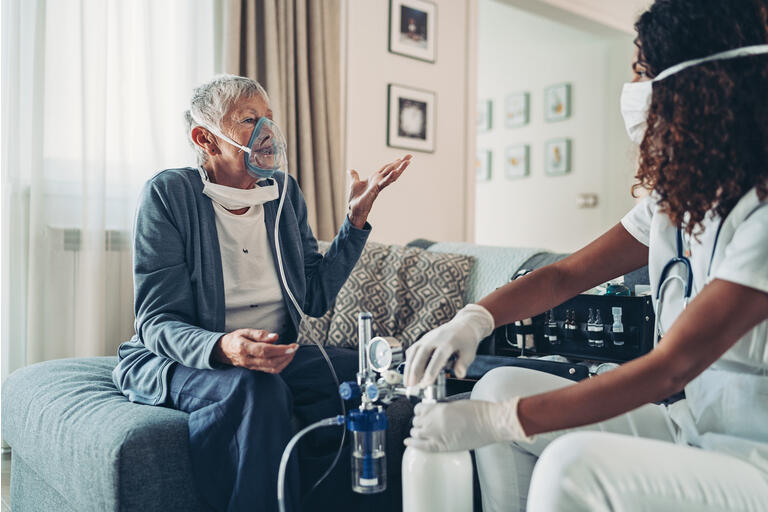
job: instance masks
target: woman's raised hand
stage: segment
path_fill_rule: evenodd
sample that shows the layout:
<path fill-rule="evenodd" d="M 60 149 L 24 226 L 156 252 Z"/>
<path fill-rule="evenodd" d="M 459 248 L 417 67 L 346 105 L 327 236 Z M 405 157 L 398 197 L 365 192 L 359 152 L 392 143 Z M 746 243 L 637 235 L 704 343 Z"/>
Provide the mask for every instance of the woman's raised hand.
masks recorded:
<path fill-rule="evenodd" d="M 349 209 L 348 214 L 350 221 L 355 227 L 360 228 L 364 226 L 373 204 L 379 193 L 386 187 L 397 180 L 411 162 L 412 155 L 408 154 L 403 157 L 385 165 L 378 171 L 362 181 L 356 170 L 351 169 L 349 173 L 351 180 L 348 201 Z"/>
<path fill-rule="evenodd" d="M 214 347 L 213 357 L 217 362 L 273 374 L 278 374 L 290 363 L 298 347 L 296 343 L 288 345 L 276 345 L 278 334 L 256 329 L 245 328 L 238 329 L 223 336 Z"/>

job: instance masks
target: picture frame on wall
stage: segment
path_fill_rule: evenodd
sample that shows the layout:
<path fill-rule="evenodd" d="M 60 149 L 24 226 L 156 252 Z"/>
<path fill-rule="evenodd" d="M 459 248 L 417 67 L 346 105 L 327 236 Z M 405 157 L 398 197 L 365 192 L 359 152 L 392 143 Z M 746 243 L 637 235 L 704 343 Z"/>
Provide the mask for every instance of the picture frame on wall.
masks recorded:
<path fill-rule="evenodd" d="M 492 128 L 493 118 L 492 114 L 493 108 L 493 100 L 483 100 L 478 103 L 477 116 L 477 132 L 480 133 L 489 132 Z"/>
<path fill-rule="evenodd" d="M 389 31 L 389 52 L 433 63 L 436 61 L 436 26 L 437 6 L 433 2 L 425 0 L 390 0 Z"/>
<path fill-rule="evenodd" d="M 544 103 L 545 120 L 548 122 L 555 122 L 565 120 L 571 117 L 571 85 L 567 82 L 546 87 L 544 95 Z"/>
<path fill-rule="evenodd" d="M 530 172 L 530 146 L 526 144 L 508 145 L 505 151 L 505 177 L 508 179 L 517 179 L 527 177 Z"/>
<path fill-rule="evenodd" d="M 392 84 L 388 84 L 388 112 L 387 145 L 393 147 L 426 152 L 435 152 L 435 120 L 436 96 L 433 92 Z"/>
<path fill-rule="evenodd" d="M 492 172 L 492 151 L 485 149 L 479 149 L 476 154 L 475 166 L 476 176 L 476 181 L 481 182 L 487 182 L 491 180 Z"/>
<path fill-rule="evenodd" d="M 529 124 L 530 99 L 529 93 L 524 92 L 507 95 L 505 99 L 505 126 L 508 128 L 516 128 Z"/>
<path fill-rule="evenodd" d="M 571 172 L 572 152 L 572 139 L 563 138 L 548 140 L 545 145 L 545 173 L 550 176 L 558 176 L 567 174 Z"/>

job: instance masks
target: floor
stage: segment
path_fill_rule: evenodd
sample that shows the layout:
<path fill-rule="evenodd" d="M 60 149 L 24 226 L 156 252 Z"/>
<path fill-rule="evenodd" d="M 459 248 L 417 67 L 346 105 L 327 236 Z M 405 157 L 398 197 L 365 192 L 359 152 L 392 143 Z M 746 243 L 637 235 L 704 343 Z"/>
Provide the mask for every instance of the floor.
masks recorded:
<path fill-rule="evenodd" d="M 2 454 L 2 462 L 1 466 L 2 480 L 1 492 L 2 512 L 10 512 L 10 476 L 11 456 L 11 452 L 10 451 Z"/>

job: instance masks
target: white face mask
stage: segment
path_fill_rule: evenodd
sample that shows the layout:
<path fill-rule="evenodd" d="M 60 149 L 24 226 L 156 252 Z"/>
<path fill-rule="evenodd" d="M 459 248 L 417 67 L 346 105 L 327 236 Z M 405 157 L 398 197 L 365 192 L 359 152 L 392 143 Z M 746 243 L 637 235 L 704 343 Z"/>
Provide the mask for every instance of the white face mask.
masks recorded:
<path fill-rule="evenodd" d="M 275 182 L 271 179 L 272 183 L 267 186 L 256 186 L 251 189 L 242 189 L 215 184 L 210 181 L 205 170 L 201 166 L 198 170 L 204 185 L 203 194 L 207 196 L 217 203 L 228 210 L 235 210 L 248 207 L 260 205 L 278 198 L 279 197 L 278 188 Z"/>
<path fill-rule="evenodd" d="M 652 96 L 653 83 L 664 79 L 682 70 L 708 61 L 721 60 L 768 53 L 768 45 L 755 45 L 722 52 L 703 58 L 682 62 L 665 70 L 652 80 L 636 82 L 625 83 L 622 90 L 620 102 L 622 115 L 624 119 L 626 129 L 630 139 L 638 145 L 643 141 L 647 125 L 647 118 Z"/>

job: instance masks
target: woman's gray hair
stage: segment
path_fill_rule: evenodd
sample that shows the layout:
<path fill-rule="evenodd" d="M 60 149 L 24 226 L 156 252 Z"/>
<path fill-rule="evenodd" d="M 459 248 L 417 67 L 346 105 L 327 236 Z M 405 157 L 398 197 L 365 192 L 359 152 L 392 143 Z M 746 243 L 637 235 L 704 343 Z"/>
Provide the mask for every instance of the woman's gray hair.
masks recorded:
<path fill-rule="evenodd" d="M 197 155 L 198 165 L 205 163 L 207 156 L 204 150 L 193 141 L 191 134 L 192 129 L 203 123 L 215 129 L 221 129 L 221 122 L 224 116 L 236 101 L 244 97 L 251 97 L 258 94 L 269 104 L 269 99 L 265 89 L 256 80 L 234 75 L 224 74 L 215 76 L 211 81 L 201 85 L 195 89 L 190 103 L 190 109 L 184 112 L 184 116 L 188 139 Z"/>

